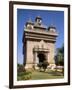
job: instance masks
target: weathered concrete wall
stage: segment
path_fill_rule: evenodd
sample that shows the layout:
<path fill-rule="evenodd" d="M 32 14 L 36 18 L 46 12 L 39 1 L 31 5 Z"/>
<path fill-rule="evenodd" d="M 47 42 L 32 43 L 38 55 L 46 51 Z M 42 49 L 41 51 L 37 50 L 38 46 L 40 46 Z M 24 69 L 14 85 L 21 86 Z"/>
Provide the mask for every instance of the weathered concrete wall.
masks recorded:
<path fill-rule="evenodd" d="M 48 60 L 49 64 L 54 64 L 55 63 L 54 59 L 55 47 L 54 43 L 47 43 L 47 44 L 49 51 L 48 56 Z"/>
<path fill-rule="evenodd" d="M 39 42 L 35 41 L 29 41 L 28 39 L 27 44 L 27 52 L 26 63 L 28 66 L 27 67 L 31 68 L 34 62 L 34 55 L 33 57 L 34 53 L 33 55 L 33 49 L 36 44 L 37 46 Z"/>
<path fill-rule="evenodd" d="M 46 60 L 50 63 L 48 64 L 54 64 L 54 50 L 55 46 L 54 48 L 54 43 L 52 43 L 44 42 L 43 40 L 39 42 L 40 41 L 33 41 L 29 40 L 31 41 L 27 40 L 27 52 L 26 63 L 26 67 L 31 68 L 32 68 L 33 62 L 34 64 L 34 59 L 36 58 L 36 59 L 35 63 L 39 62 L 38 61 L 37 53 L 35 58 L 34 57 L 33 49 L 35 46 L 39 46 L 40 49 L 42 46 L 43 45 L 45 49 L 49 49 L 49 52 L 47 56 L 48 60 Z"/>

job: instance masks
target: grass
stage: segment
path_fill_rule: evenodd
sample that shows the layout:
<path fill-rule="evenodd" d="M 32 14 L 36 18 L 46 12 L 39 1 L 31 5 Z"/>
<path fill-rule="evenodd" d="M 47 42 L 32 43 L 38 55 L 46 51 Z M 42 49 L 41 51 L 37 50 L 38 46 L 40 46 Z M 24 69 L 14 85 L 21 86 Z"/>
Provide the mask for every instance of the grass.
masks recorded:
<path fill-rule="evenodd" d="M 57 72 L 49 70 L 50 71 L 44 72 L 34 71 L 32 74 L 32 79 L 31 77 L 32 80 L 43 79 L 54 79 L 59 78 L 63 78 L 63 75 L 59 72 Z"/>
<path fill-rule="evenodd" d="M 19 73 L 17 79 L 19 80 L 33 80 L 46 79 L 56 79 L 63 78 L 64 77 L 62 73 L 59 71 L 48 70 L 45 72 L 37 70 L 35 70 L 31 72 L 29 76 L 29 73 L 27 74 L 26 75 L 24 71 L 20 76 Z M 30 77 L 30 78 L 27 77 L 31 76 Z M 24 78 L 23 79 L 23 77 L 24 77 Z M 26 76 L 26 79 L 25 78 Z"/>

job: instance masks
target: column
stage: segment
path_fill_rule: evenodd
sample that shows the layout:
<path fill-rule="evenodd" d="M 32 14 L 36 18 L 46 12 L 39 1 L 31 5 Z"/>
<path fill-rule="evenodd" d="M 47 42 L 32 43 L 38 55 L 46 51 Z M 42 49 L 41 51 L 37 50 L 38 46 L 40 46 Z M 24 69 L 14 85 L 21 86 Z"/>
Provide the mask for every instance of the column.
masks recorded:
<path fill-rule="evenodd" d="M 38 69 L 37 65 L 39 61 L 38 62 L 37 52 L 35 52 L 34 55 L 34 65 L 35 69 Z"/>
<path fill-rule="evenodd" d="M 48 63 L 48 52 L 46 52 L 46 59 Z"/>
<path fill-rule="evenodd" d="M 37 57 L 38 53 L 36 51 L 36 64 L 38 64 L 39 63 L 38 56 Z"/>

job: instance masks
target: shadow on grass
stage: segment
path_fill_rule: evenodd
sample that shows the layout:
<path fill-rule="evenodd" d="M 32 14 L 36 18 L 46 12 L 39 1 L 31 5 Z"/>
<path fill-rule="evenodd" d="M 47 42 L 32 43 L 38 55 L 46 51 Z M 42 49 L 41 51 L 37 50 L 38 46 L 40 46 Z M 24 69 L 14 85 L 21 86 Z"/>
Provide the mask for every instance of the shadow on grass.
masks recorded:
<path fill-rule="evenodd" d="M 49 75 L 56 76 L 63 76 L 63 73 L 62 72 L 49 70 L 50 71 L 44 71 L 46 72 L 42 71 L 40 71 L 38 72 L 44 73 L 48 73 Z"/>
<path fill-rule="evenodd" d="M 60 72 L 56 71 L 49 71 L 51 72 L 47 72 L 47 73 L 52 75 L 55 76 L 62 76 L 64 75 Z"/>

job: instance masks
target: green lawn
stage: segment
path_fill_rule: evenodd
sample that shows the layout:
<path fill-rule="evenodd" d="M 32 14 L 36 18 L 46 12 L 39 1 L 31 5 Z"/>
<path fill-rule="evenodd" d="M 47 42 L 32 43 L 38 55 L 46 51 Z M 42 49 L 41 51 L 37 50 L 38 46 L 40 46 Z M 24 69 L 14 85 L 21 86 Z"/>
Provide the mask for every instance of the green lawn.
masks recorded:
<path fill-rule="evenodd" d="M 59 78 L 63 78 L 64 77 L 62 73 L 58 71 L 47 70 L 49 71 L 43 72 L 43 71 L 40 72 L 40 71 L 36 71 L 36 70 L 33 71 L 30 73 L 30 80 L 37 80 L 38 79 L 39 80 L 39 79 L 57 79 L 58 78 L 59 79 Z M 18 75 L 18 78 L 17 78 L 18 80 L 25 80 L 25 79 L 23 79 L 23 76 L 25 76 L 24 73 L 22 74 L 20 76 Z M 26 77 L 28 77 L 29 76 L 29 74 Z M 26 80 L 27 80 L 27 79 Z"/>
<path fill-rule="evenodd" d="M 42 72 L 34 71 L 32 74 L 32 79 L 31 77 L 32 80 L 43 79 L 52 79 L 59 78 L 63 78 L 63 76 L 60 72 L 50 71 L 52 70 L 46 72 Z"/>

